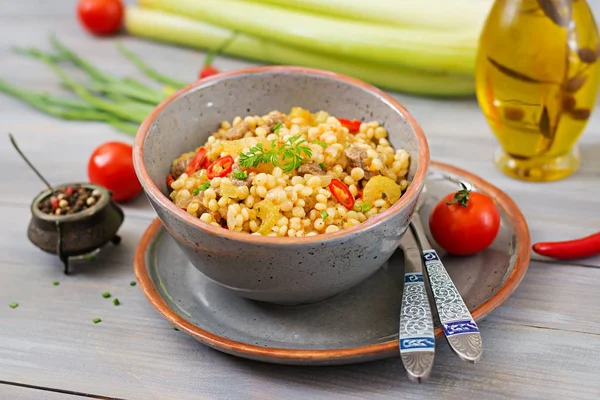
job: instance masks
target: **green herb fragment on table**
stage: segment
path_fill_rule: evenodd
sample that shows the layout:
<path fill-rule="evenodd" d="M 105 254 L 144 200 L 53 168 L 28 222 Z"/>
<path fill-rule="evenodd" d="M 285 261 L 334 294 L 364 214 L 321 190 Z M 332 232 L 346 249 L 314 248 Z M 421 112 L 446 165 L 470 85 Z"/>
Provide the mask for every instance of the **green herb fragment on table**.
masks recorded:
<path fill-rule="evenodd" d="M 61 283 L 58 281 L 53 281 L 53 285 L 56 286 L 57 286 Z"/>
<path fill-rule="evenodd" d="M 18 307 L 20 305 L 16 302 L 11 302 L 10 304 L 9 302 L 9 307 L 14 309 Z"/>
<path fill-rule="evenodd" d="M 172 328 L 176 331 L 179 331 L 179 329 L 175 327 Z"/>
<path fill-rule="evenodd" d="M 303 145 L 306 141 L 301 134 L 289 137 L 282 146 L 277 146 L 276 140 L 272 141 L 271 150 L 265 150 L 261 143 L 249 149 L 248 152 L 240 154 L 239 159 L 240 165 L 246 168 L 255 167 L 262 163 L 266 164 L 270 163 L 281 168 L 285 172 L 289 172 L 299 167 L 305 160 L 303 155 L 309 158 L 312 156 L 312 151 L 309 146 Z"/>
<path fill-rule="evenodd" d="M 101 295 L 105 298 L 107 298 L 111 297 L 111 294 L 109 292 L 105 292 Z"/>
<path fill-rule="evenodd" d="M 135 281 L 131 281 L 130 284 L 131 287 L 136 286 L 137 283 Z"/>
<path fill-rule="evenodd" d="M 101 319 L 99 318 L 95 318 L 94 320 L 93 318 L 93 323 L 97 324 L 97 323 L 101 322 Z"/>
<path fill-rule="evenodd" d="M 116 298 L 113 300 L 113 304 L 116 306 L 119 306 L 121 304 L 118 298 Z"/>

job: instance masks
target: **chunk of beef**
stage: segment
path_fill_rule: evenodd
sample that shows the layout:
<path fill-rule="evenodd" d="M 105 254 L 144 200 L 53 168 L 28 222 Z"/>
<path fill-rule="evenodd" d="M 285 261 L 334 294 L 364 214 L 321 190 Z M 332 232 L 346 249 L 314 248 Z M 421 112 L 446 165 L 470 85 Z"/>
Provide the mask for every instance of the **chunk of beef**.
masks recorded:
<path fill-rule="evenodd" d="M 198 217 L 199 216 L 204 213 L 210 212 L 210 210 L 202 204 L 202 200 L 204 195 L 204 191 L 200 191 L 198 194 L 192 197 L 180 205 L 182 208 L 187 209 L 187 208 L 192 201 L 197 200 L 199 203 L 199 207 L 197 213 Z"/>
<path fill-rule="evenodd" d="M 224 138 L 227 140 L 237 140 L 243 138 L 246 133 L 251 129 L 249 124 L 244 121 L 243 121 L 239 124 L 231 128 L 226 132 L 225 131 Z"/>
<path fill-rule="evenodd" d="M 172 162 L 171 173 L 174 179 L 177 179 L 180 175 L 184 173 L 185 170 L 196 154 L 193 152 L 183 154 Z"/>
<path fill-rule="evenodd" d="M 286 119 L 286 115 L 278 111 L 272 111 L 265 117 L 264 118 L 266 122 L 263 126 L 266 129 L 270 132 L 276 125 L 280 123 L 284 123 Z"/>
<path fill-rule="evenodd" d="M 300 166 L 297 171 L 299 175 L 311 174 L 312 175 L 325 175 L 327 171 L 323 171 L 319 165 L 319 164 L 313 161 L 314 162 L 311 162 L 305 163 Z"/>
<path fill-rule="evenodd" d="M 368 157 L 366 150 L 355 146 L 351 146 L 346 149 L 344 153 L 348 161 L 351 168 L 359 167 L 365 169 L 365 163 Z"/>

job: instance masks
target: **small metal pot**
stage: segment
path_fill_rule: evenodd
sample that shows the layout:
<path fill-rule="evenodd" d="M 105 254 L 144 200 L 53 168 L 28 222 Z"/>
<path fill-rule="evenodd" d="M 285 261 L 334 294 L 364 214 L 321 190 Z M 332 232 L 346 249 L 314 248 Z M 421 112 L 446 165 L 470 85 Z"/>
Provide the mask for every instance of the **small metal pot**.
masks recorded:
<path fill-rule="evenodd" d="M 120 237 L 116 234 L 124 219 L 124 212 L 111 199 L 112 195 L 106 188 L 88 183 L 76 183 L 57 186 L 55 190 L 66 188 L 70 186 L 78 185 L 101 192 L 101 198 L 91 207 L 76 213 L 67 215 L 50 215 L 43 212 L 39 209 L 40 202 L 52 195 L 52 191 L 48 189 L 38 194 L 34 199 L 31 205 L 32 216 L 28 229 L 28 238 L 35 245 L 46 252 L 58 255 L 65 267 L 64 273 L 69 274 L 69 257 L 85 255 L 106 245 L 109 241 L 117 245 L 121 241 Z"/>

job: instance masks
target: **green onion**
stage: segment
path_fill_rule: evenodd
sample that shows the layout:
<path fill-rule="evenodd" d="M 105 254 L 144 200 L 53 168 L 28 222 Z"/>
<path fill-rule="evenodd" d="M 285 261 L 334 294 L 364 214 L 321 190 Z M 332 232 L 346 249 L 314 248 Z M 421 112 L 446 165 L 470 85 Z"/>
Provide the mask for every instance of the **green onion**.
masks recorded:
<path fill-rule="evenodd" d="M 472 74 L 454 74 L 444 70 L 428 72 L 418 68 L 410 68 L 388 65 L 374 61 L 366 62 L 298 49 L 260 38 L 240 33 L 235 41 L 223 51 L 227 54 L 267 63 L 305 66 L 338 72 L 358 78 L 387 89 L 416 94 L 444 97 L 455 96 L 465 96 L 474 94 L 474 80 Z M 233 34 L 232 30 L 161 11 L 141 8 L 136 6 L 129 6 L 126 11 L 126 28 L 130 34 L 155 40 L 202 49 L 213 48 Z"/>
<path fill-rule="evenodd" d="M 366 212 L 370 210 L 372 208 L 370 204 L 365 202 L 361 204 L 360 209 L 361 212 Z"/>
<path fill-rule="evenodd" d="M 321 214 L 322 219 L 324 220 L 330 215 L 325 211 L 323 211 Z"/>
<path fill-rule="evenodd" d="M 236 170 L 232 172 L 235 179 L 242 180 L 246 179 L 248 175 L 246 171 L 240 170 Z"/>
<path fill-rule="evenodd" d="M 131 281 L 130 284 L 131 287 L 136 286 L 137 283 L 135 281 Z"/>
<path fill-rule="evenodd" d="M 328 148 L 326 147 L 328 146 L 326 142 L 319 141 L 317 140 L 313 140 L 313 142 L 311 143 L 319 145 L 324 148 Z"/>
<path fill-rule="evenodd" d="M 321 170 L 325 171 L 326 169 L 325 165 L 323 164 L 325 163 L 319 163 L 319 168 L 320 166 Z"/>
<path fill-rule="evenodd" d="M 199 194 L 200 191 L 204 191 L 208 189 L 211 186 L 210 181 L 207 181 L 195 189 L 194 188 L 193 194 L 194 196 Z"/>
<path fill-rule="evenodd" d="M 113 304 L 116 306 L 119 306 L 121 304 L 118 298 L 116 298 L 113 300 Z"/>
<path fill-rule="evenodd" d="M 53 281 L 53 285 L 56 286 L 57 286 L 61 283 L 58 281 Z"/>
<path fill-rule="evenodd" d="M 133 63 L 138 69 L 149 77 L 160 83 L 168 85 L 177 88 L 181 88 L 187 85 L 188 83 L 175 80 L 167 76 L 162 74 L 146 65 L 139 57 L 129 50 L 123 45 L 121 43 L 117 43 L 117 47 L 119 51 Z"/>
<path fill-rule="evenodd" d="M 18 307 L 20 305 L 16 302 L 11 302 L 10 304 L 9 302 L 9 307 L 14 309 Z"/>
<path fill-rule="evenodd" d="M 94 324 L 96 324 L 102 321 L 101 320 L 100 318 L 94 318 L 93 321 Z"/>
<path fill-rule="evenodd" d="M 104 298 L 108 298 L 112 296 L 111 295 L 109 292 L 106 292 L 102 293 L 102 295 Z"/>

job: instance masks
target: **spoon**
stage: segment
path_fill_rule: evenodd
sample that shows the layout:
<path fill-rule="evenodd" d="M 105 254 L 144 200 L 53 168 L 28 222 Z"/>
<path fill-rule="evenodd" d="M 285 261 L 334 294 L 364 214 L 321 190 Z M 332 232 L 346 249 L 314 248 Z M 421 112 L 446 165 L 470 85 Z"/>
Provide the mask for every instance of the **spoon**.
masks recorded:
<path fill-rule="evenodd" d="M 458 357 L 466 361 L 474 363 L 480 360 L 483 352 L 482 338 L 479 329 L 454 283 L 447 272 L 440 258 L 431 245 L 425 233 L 418 211 L 424 201 L 425 187 L 421 195 L 416 209 L 411 219 L 410 227 L 419 242 L 427 276 L 440 322 L 444 333 L 451 348 Z"/>

